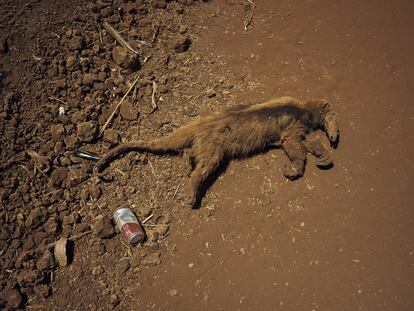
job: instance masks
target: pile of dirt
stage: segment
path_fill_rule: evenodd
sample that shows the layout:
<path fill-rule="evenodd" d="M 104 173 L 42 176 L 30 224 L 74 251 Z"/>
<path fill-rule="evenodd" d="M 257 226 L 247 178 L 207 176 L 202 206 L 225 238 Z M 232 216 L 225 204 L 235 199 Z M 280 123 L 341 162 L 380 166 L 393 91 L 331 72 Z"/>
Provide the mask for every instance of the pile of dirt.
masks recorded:
<path fill-rule="evenodd" d="M 76 149 L 87 150 L 101 154 L 121 141 L 162 135 L 170 131 L 201 112 L 217 109 L 210 98 L 228 99 L 235 86 L 219 78 L 219 71 L 212 72 L 221 62 L 212 55 L 198 55 L 191 53 L 191 47 L 197 39 L 196 33 L 203 30 L 188 22 L 186 15 L 190 5 L 200 6 L 207 5 L 193 0 L 107 1 L 61 3 L 46 1 L 27 1 L 23 8 L 9 0 L 0 11 L 3 18 L 0 28 L 8 36 L 0 38 L 0 85 L 1 89 L 0 128 L 1 159 L 0 196 L 1 205 L 0 216 L 0 307 L 20 308 L 27 303 L 47 298 L 57 290 L 53 285 L 55 269 L 59 266 L 66 266 L 65 260 L 56 260 L 54 252 L 55 242 L 61 238 L 67 238 L 68 273 L 75 279 L 90 272 L 91 277 L 101 277 L 106 271 L 99 256 L 110 253 L 106 260 L 108 266 L 117 265 L 117 270 L 106 274 L 106 283 L 112 283 L 104 288 L 102 297 L 92 303 L 95 307 L 120 304 L 123 280 L 114 280 L 114 275 L 124 274 L 127 270 L 138 272 L 142 266 L 153 266 L 160 263 L 162 251 L 158 242 L 167 237 L 171 218 L 170 205 L 174 199 L 179 210 L 181 182 L 184 172 L 182 160 L 165 156 L 156 159 L 149 155 L 129 155 L 119 162 L 123 170 L 118 169 L 101 179 L 92 176 L 93 162 L 76 156 Z M 149 224 L 146 228 L 148 239 L 134 254 L 127 248 L 123 261 L 108 250 L 115 250 L 119 256 L 126 248 L 111 239 L 116 232 L 110 216 L 121 202 L 131 206 L 141 219 L 149 218 Z M 102 136 L 100 131 L 118 103 L 137 76 L 139 80 Z M 128 42 L 137 53 L 121 46 L 105 28 L 104 23 L 109 24 Z M 83 243 L 93 256 L 77 256 L 77 243 Z M 190 66 L 195 63 L 213 68 L 202 73 L 192 71 Z M 61 288 L 59 297 L 77 294 L 68 287 Z M 139 188 L 125 187 L 132 178 L 139 184 Z M 145 204 L 135 205 L 136 200 L 144 201 Z M 92 304 L 85 298 L 85 308 Z M 132 272 L 127 278 L 134 279 Z"/>

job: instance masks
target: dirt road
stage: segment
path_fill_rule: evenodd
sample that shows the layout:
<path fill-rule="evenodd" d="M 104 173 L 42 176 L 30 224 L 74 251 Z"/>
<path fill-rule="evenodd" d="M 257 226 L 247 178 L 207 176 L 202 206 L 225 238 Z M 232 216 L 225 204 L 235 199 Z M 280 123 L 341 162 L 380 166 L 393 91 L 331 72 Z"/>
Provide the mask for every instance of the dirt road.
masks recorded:
<path fill-rule="evenodd" d="M 340 147 L 334 152 L 336 166 L 328 171 L 320 171 L 309 164 L 304 178 L 294 182 L 286 182 L 280 172 L 280 151 L 231 164 L 229 168 L 210 190 L 215 195 L 214 216 L 206 221 L 190 214 L 169 237 L 169 243 L 174 243 L 177 249 L 165 265 L 160 267 L 152 287 L 150 279 L 135 292 L 140 306 L 149 306 L 151 302 L 158 304 L 156 309 L 175 310 L 331 310 L 411 310 L 414 306 L 413 294 L 414 260 L 413 210 L 414 162 L 414 75 L 414 43 L 409 39 L 413 24 L 414 5 L 409 1 L 342 2 L 322 1 L 257 1 L 253 24 L 247 32 L 242 29 L 245 14 L 239 5 L 211 4 L 207 11 L 205 21 L 207 28 L 197 45 L 208 47 L 212 53 L 224 60 L 228 69 L 258 84 L 254 89 L 239 93 L 236 101 L 253 101 L 265 99 L 274 94 L 280 95 L 291 94 L 301 98 L 316 97 L 328 98 L 339 112 L 342 132 Z M 172 289 L 177 289 L 177 295 L 171 298 L 162 295 Z M 203 208 L 209 208 L 208 200 Z"/>

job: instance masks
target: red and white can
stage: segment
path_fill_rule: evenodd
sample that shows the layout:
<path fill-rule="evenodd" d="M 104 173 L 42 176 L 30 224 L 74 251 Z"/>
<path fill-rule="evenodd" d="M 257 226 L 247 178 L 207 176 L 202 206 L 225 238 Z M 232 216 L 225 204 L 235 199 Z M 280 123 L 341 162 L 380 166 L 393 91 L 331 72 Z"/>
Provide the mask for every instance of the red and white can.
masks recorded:
<path fill-rule="evenodd" d="M 145 238 L 145 234 L 137 218 L 131 209 L 127 208 L 120 208 L 115 211 L 114 216 L 113 216 L 116 224 L 119 229 L 127 238 L 131 246 L 135 246 L 136 245 Z"/>

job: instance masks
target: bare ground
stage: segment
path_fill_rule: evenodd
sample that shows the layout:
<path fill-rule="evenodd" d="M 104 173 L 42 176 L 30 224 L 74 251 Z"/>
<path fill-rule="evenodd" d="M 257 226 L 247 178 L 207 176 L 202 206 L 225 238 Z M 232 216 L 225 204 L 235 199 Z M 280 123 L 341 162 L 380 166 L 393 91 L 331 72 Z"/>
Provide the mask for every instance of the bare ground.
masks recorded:
<path fill-rule="evenodd" d="M 64 2 L 42 0 L 19 3 L 5 0 L 1 9 L 0 66 L 1 84 L 1 165 L 0 306 L 11 309 L 67 310 L 106 309 L 147 310 L 412 310 L 414 306 L 413 230 L 414 114 L 414 69 L 412 36 L 414 7 L 410 1 L 343 2 L 257 0 L 251 25 L 245 31 L 244 23 L 253 11 L 248 1 L 175 2 L 145 1 L 104 3 Z M 282 95 L 306 99 L 320 97 L 330 100 L 340 116 L 341 141 L 334 153 L 335 167 L 321 172 L 309 158 L 305 177 L 293 182 L 287 181 L 281 171 L 285 158 L 279 149 L 247 159 L 233 161 L 208 190 L 199 210 L 182 209 L 182 189 L 186 181 L 182 157 L 129 154 L 108 167 L 108 183 L 91 176 L 92 164 L 72 155 L 76 146 L 103 154 L 118 134 L 123 141 L 164 135 L 194 117 L 242 102 L 251 103 Z M 104 223 L 121 204 L 129 205 L 141 219 L 153 214 L 145 227 L 149 240 L 135 248 L 129 248 L 120 234 L 114 236 L 113 225 Z M 102 31 L 102 21 L 108 21 L 135 45 L 138 39 L 147 42 L 139 49 L 141 68 L 133 72 L 122 70 L 113 60 L 114 40 Z M 87 143 L 89 131 L 82 132 L 83 121 L 101 128 L 113 105 L 117 103 L 137 74 L 141 77 L 134 95 L 113 122 L 106 143 L 95 136 Z M 73 243 L 73 260 L 66 268 L 44 260 L 45 246 L 61 237 L 69 237 L 94 230 Z M 159 109 L 151 114 L 152 81 L 158 85 L 157 101 Z M 32 149 L 46 158 L 47 165 L 26 155 Z M 186 37 L 192 41 L 188 51 L 179 50 Z M 59 105 L 65 108 L 67 115 L 58 117 Z"/>

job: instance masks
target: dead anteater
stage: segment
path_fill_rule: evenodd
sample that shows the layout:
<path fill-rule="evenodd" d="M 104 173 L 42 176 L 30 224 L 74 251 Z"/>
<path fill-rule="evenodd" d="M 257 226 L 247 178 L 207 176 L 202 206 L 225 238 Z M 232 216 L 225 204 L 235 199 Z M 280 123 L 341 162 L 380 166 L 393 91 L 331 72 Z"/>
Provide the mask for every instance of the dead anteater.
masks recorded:
<path fill-rule="evenodd" d="M 307 151 L 317 156 L 317 164 L 323 166 L 331 164 L 330 149 L 317 139 L 307 139 L 318 129 L 322 129 L 327 135 L 332 144 L 336 143 L 339 133 L 336 114 L 332 111 L 329 102 L 321 100 L 314 100 L 303 102 L 291 97 L 281 97 L 257 104 L 249 105 L 239 105 L 228 109 L 222 112 L 214 113 L 193 121 L 177 129 L 170 134 L 158 139 L 148 140 L 140 140 L 121 144 L 112 149 L 99 160 L 94 170 L 98 173 L 112 160 L 122 153 L 133 150 L 154 153 L 185 150 L 192 161 L 193 167 L 190 177 L 190 187 L 189 202 L 192 206 L 196 202 L 200 184 L 204 182 L 208 176 L 216 170 L 224 159 L 231 159 L 245 156 L 265 149 L 271 145 L 279 145 L 289 157 L 290 164 L 284 166 L 284 175 L 291 180 L 303 176 Z"/>

